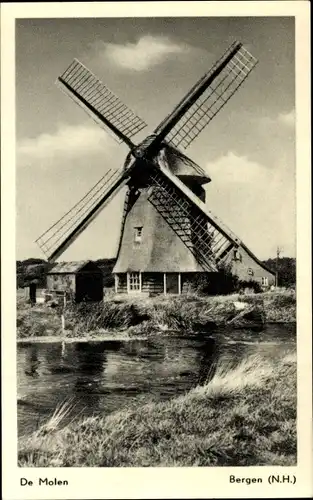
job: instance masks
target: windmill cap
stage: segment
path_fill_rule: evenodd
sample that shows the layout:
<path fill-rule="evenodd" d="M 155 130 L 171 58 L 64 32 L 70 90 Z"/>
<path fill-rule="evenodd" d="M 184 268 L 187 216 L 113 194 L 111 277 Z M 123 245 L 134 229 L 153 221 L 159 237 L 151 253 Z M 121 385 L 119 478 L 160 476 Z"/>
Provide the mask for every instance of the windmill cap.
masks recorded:
<path fill-rule="evenodd" d="M 167 143 L 163 143 L 162 147 L 158 155 L 158 161 L 162 163 L 162 165 L 169 169 L 172 173 L 181 178 L 187 178 L 192 179 L 196 182 L 200 184 L 210 183 L 211 179 L 205 171 L 201 167 L 186 156 L 177 149 Z"/>

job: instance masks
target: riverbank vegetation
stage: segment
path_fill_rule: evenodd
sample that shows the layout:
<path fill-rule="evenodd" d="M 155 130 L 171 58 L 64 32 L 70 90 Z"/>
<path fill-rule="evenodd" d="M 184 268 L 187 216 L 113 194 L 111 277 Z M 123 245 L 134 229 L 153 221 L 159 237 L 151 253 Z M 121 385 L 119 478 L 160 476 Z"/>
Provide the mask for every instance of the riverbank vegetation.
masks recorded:
<path fill-rule="evenodd" d="M 162 296 L 151 298 L 125 296 L 120 298 L 113 296 L 106 298 L 100 304 L 68 304 L 64 313 L 65 329 L 62 330 L 61 315 L 63 311 L 60 307 L 51 307 L 47 304 L 37 304 L 33 306 L 27 303 L 23 297 L 18 298 L 17 309 L 17 338 L 26 338 L 50 336 L 75 337 L 81 337 L 86 335 L 105 336 L 106 332 L 120 332 L 127 331 L 128 335 L 148 334 L 178 332 L 190 334 L 200 332 L 211 332 L 233 320 L 240 310 L 240 303 L 248 310 L 258 313 L 268 323 L 294 323 L 296 319 L 296 294 L 294 290 L 282 289 L 276 291 L 257 294 L 241 295 L 237 294 L 217 296 L 204 296 L 193 294 L 182 296 Z"/>
<path fill-rule="evenodd" d="M 134 409 L 125 409 L 106 417 L 79 418 L 65 426 L 63 422 L 69 410 L 67 403 L 58 409 L 48 422 L 30 436 L 21 437 L 19 444 L 18 464 L 22 467 L 91 467 L 142 466 L 227 466 L 296 465 L 296 358 L 293 353 L 281 358 L 272 360 L 252 357 L 246 359 L 236 366 L 230 367 L 222 358 L 219 362 L 214 377 L 205 385 L 197 387 L 184 395 L 165 402 L 152 402 Z"/>

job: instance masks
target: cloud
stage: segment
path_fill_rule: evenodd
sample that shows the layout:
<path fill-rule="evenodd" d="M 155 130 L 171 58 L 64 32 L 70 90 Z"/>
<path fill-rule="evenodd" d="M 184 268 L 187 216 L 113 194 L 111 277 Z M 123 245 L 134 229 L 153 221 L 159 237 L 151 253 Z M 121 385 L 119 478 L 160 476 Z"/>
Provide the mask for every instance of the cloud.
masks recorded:
<path fill-rule="evenodd" d="M 17 251 L 20 258 L 39 255 L 37 246 L 33 241 L 73 206 L 112 168 L 109 179 L 114 180 L 110 177 L 112 172 L 122 167 L 124 159 L 123 148 L 114 141 L 100 127 L 89 125 L 68 125 L 64 124 L 59 126 L 54 133 L 45 133 L 33 138 L 24 138 L 17 142 L 16 216 Z M 109 205 L 78 239 L 65 255 L 65 259 L 72 260 L 83 258 L 95 258 L 115 255 L 120 225 L 120 219 L 123 206 L 123 192 L 119 192 Z M 110 238 L 98 238 L 106 228 L 110 228 Z"/>
<path fill-rule="evenodd" d="M 291 110 L 289 113 L 283 113 L 279 114 L 278 119 L 279 122 L 289 127 L 293 127 L 295 124 L 295 110 Z"/>
<path fill-rule="evenodd" d="M 185 44 L 176 43 L 167 37 L 146 35 L 138 39 L 136 43 L 117 44 L 100 42 L 95 47 L 98 52 L 104 51 L 105 56 L 113 63 L 123 68 L 138 71 L 144 71 L 162 63 L 170 57 L 176 55 L 189 53 L 193 50 L 191 47 Z"/>
<path fill-rule="evenodd" d="M 32 160 L 48 160 L 57 157 L 61 157 L 65 159 L 79 157 L 84 154 L 88 155 L 101 152 L 109 145 L 108 135 L 100 128 L 92 125 L 71 125 L 63 124 L 58 127 L 55 133 L 44 133 L 34 138 L 24 138 L 18 141 L 17 146 L 18 161 L 23 163 Z"/>
<path fill-rule="evenodd" d="M 264 167 L 256 162 L 248 160 L 248 158 L 244 156 L 239 156 L 232 152 L 228 152 L 225 156 L 221 156 L 214 162 L 208 164 L 207 168 L 211 175 L 216 177 L 219 182 L 221 182 L 227 186 L 241 183 L 248 184 L 257 179 L 260 175 L 264 176 Z"/>
<path fill-rule="evenodd" d="M 237 155 L 231 151 L 220 157 L 215 161 L 207 164 L 207 170 L 212 179 L 207 188 L 207 202 L 210 209 L 217 215 L 261 258 L 265 258 L 274 255 L 276 246 L 281 245 L 292 255 L 295 251 L 295 183 L 294 172 L 283 159 L 275 165 L 275 168 L 270 168 L 247 157 Z"/>

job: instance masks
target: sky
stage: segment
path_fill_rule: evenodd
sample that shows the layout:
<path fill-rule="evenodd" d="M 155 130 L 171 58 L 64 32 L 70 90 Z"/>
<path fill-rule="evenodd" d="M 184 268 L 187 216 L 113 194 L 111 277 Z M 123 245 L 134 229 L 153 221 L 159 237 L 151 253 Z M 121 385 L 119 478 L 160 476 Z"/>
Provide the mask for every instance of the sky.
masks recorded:
<path fill-rule="evenodd" d="M 97 181 L 108 169 L 121 167 L 128 152 L 127 146 L 118 144 L 54 84 L 55 80 L 68 66 L 74 57 L 79 59 L 149 125 L 133 139 L 138 142 L 151 132 L 195 83 L 223 53 L 234 40 L 240 40 L 259 62 L 244 84 L 187 150 L 186 154 L 205 169 L 213 181 L 206 186 L 207 207 L 228 225 L 260 259 L 275 257 L 277 245 L 283 249 L 282 256 L 296 256 L 295 201 L 295 114 L 294 19 L 278 17 L 243 17 L 229 18 L 203 17 L 199 18 L 162 18 L 18 19 L 16 23 L 16 258 L 45 257 L 35 243 L 36 238 L 73 206 Z M 121 191 L 96 219 L 64 253 L 59 260 L 97 259 L 116 256 L 125 191 Z"/>

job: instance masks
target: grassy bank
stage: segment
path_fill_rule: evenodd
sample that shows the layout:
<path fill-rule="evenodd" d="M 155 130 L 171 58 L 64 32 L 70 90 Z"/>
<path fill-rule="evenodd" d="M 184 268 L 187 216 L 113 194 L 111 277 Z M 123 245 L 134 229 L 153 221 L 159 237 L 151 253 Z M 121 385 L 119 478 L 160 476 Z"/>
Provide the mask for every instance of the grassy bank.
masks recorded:
<path fill-rule="evenodd" d="M 235 368 L 230 368 L 221 361 L 212 380 L 204 386 L 196 388 L 185 395 L 166 402 L 146 404 L 137 409 L 120 411 L 105 418 L 95 417 L 77 420 L 62 428 L 62 417 L 68 410 L 65 404 L 50 421 L 32 435 L 21 439 L 19 445 L 19 465 L 25 467 L 76 467 L 153 466 L 237 466 L 268 465 L 296 465 L 296 356 L 290 355 L 281 359 L 272 361 L 256 358 L 248 358 Z"/>
<path fill-rule="evenodd" d="M 265 317 L 265 322 L 276 322 L 291 323 L 296 321 L 296 296 L 294 291 L 282 290 L 281 291 L 247 295 L 232 295 L 208 297 L 195 295 L 158 297 L 148 298 L 127 296 L 123 298 L 113 297 L 107 298 L 100 304 L 84 304 L 68 306 L 65 313 L 65 332 L 62 332 L 60 310 L 51 308 L 44 304 L 37 304 L 32 307 L 22 298 L 18 300 L 17 309 L 17 338 L 25 338 L 51 336 L 84 337 L 87 333 L 90 337 L 127 331 L 127 335 L 149 334 L 160 332 L 164 333 L 175 331 L 190 333 L 200 331 L 211 331 L 217 327 L 225 325 L 230 318 L 237 314 L 236 304 L 243 302 L 261 312 Z"/>

